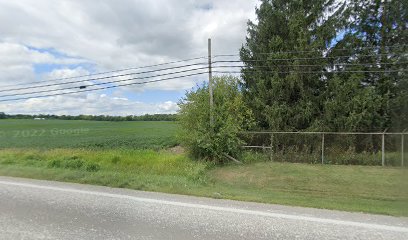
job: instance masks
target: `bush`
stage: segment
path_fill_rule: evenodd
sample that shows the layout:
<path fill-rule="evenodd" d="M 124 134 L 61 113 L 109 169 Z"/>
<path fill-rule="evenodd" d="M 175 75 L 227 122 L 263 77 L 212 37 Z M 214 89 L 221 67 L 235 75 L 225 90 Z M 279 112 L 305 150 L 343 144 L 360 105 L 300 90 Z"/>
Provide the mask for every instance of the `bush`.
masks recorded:
<path fill-rule="evenodd" d="M 241 146 L 245 143 L 238 137 L 239 133 L 253 126 L 254 122 L 252 112 L 244 103 L 242 94 L 239 87 L 238 79 L 230 76 L 214 77 L 213 91 L 214 93 L 213 123 L 211 126 L 210 115 L 209 92 L 207 83 L 199 87 L 195 90 L 189 91 L 179 104 L 180 110 L 179 118 L 181 127 L 180 141 L 190 152 L 194 157 L 207 159 L 218 162 L 225 160 L 225 154 L 235 157 L 239 157 L 242 152 Z"/>

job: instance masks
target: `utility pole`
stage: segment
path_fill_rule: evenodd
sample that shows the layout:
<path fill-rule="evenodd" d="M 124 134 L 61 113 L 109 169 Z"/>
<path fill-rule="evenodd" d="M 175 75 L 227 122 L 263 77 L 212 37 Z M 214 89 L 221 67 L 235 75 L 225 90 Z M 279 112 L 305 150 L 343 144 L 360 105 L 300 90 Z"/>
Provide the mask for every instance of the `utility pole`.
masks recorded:
<path fill-rule="evenodd" d="M 209 82 L 209 86 L 210 104 L 210 125 L 212 128 L 214 123 L 213 108 L 214 103 L 213 100 L 213 89 L 212 70 L 212 65 L 211 46 L 211 38 L 209 38 L 208 41 L 208 64 Z"/>

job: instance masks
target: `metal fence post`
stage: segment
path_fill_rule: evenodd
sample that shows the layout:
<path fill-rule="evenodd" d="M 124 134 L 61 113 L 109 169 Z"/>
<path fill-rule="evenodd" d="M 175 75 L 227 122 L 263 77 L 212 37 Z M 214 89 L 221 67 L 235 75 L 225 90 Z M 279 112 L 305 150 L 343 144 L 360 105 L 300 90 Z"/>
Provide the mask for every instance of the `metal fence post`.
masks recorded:
<path fill-rule="evenodd" d="M 324 164 L 324 143 L 325 137 L 324 139 L 325 135 L 323 133 L 322 135 L 322 142 L 321 157 L 321 163 Z"/>
<path fill-rule="evenodd" d="M 385 164 L 385 133 L 384 135 L 385 131 L 382 135 L 382 166 L 386 165 Z"/>
<path fill-rule="evenodd" d="M 382 138 L 381 141 L 381 149 L 378 149 L 378 143 L 376 143 L 375 148 L 375 154 L 378 158 L 378 152 L 381 151 L 381 165 L 386 166 L 386 135 L 395 136 L 401 135 L 401 165 L 403 168 L 405 164 L 404 160 L 406 155 L 404 150 L 406 130 L 399 132 L 387 132 L 388 129 L 386 129 L 382 132 L 282 132 L 275 131 L 253 132 L 245 132 L 252 134 L 266 134 L 270 135 L 270 145 L 266 145 L 267 137 L 263 138 L 264 142 L 262 146 L 241 146 L 244 148 L 253 148 L 262 149 L 265 156 L 269 155 L 270 160 L 272 161 L 278 156 L 278 152 L 281 151 L 283 155 L 285 145 L 279 146 L 279 135 L 284 134 L 312 134 L 317 137 L 314 141 L 318 139 L 318 135 L 321 135 L 321 163 L 322 165 L 326 163 L 325 157 L 325 147 L 326 135 L 348 135 L 352 134 L 357 135 L 374 135 Z M 316 157 L 314 153 L 315 148 L 314 146 L 311 153 Z M 330 163 L 330 156 L 327 162 Z M 393 146 L 394 151 L 398 151 Z M 275 151 L 277 152 L 275 157 Z M 388 164 L 392 164 L 390 161 Z M 399 140 L 395 139 L 397 142 Z M 267 153 L 269 150 L 269 154 Z M 394 141 L 391 142 L 395 143 Z M 331 147 L 332 143 L 329 148 Z"/>
<path fill-rule="evenodd" d="M 270 148 L 270 161 L 273 161 L 273 140 L 274 136 L 275 135 L 271 134 L 271 140 L 270 138 L 271 143 Z"/>
<path fill-rule="evenodd" d="M 405 166 L 404 165 L 404 134 L 405 133 L 401 134 L 401 167 Z"/>

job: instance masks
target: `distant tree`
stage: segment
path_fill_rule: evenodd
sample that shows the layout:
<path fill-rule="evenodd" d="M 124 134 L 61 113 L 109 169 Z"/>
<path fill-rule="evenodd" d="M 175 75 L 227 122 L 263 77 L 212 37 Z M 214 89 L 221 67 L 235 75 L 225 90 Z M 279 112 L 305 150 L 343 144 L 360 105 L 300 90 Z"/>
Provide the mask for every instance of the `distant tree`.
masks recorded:
<path fill-rule="evenodd" d="M 34 115 L 25 115 L 21 114 L 11 115 L 5 115 L 4 113 L 4 118 L 21 119 L 45 118 L 48 119 L 71 120 L 77 120 L 100 121 L 177 121 L 177 114 L 157 114 L 138 116 L 119 116 L 97 115 L 99 116 L 93 115 L 80 115 L 76 116 L 64 115 L 48 115 L 44 114 Z M 0 113 L 0 118 L 3 117 Z"/>

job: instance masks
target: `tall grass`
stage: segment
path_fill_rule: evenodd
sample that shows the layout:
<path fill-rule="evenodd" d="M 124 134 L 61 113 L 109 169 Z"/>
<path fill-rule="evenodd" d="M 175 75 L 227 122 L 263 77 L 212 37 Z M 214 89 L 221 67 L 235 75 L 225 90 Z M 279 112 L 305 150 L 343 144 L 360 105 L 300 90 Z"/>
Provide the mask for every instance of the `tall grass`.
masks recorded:
<path fill-rule="evenodd" d="M 27 149 L 6 149 L 0 151 L 0 165 L 2 174 L 26 177 L 24 176 L 33 177 L 37 171 L 39 175 L 46 176 L 53 179 L 76 182 L 93 183 L 118 187 L 128 187 L 137 189 L 150 183 L 155 182 L 150 186 L 165 186 L 169 184 L 175 186 L 178 184 L 189 185 L 206 181 L 205 174 L 205 170 L 211 166 L 207 163 L 191 161 L 188 157 L 183 154 L 173 154 L 163 150 L 159 151 L 151 150 L 131 150 L 127 149 L 105 150 L 75 149 L 55 149 L 49 150 Z M 20 173 L 15 169 L 23 169 Z M 153 188 L 146 188 L 152 190 L 158 190 Z M 64 177 L 59 178 L 58 174 Z"/>

